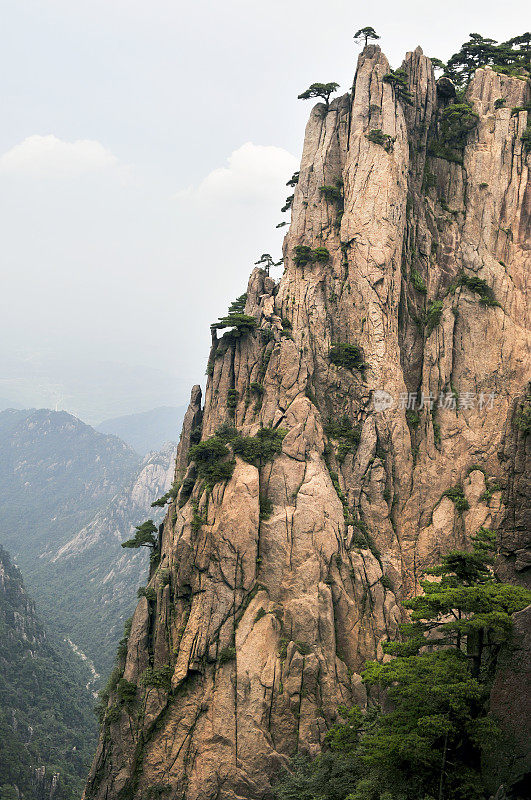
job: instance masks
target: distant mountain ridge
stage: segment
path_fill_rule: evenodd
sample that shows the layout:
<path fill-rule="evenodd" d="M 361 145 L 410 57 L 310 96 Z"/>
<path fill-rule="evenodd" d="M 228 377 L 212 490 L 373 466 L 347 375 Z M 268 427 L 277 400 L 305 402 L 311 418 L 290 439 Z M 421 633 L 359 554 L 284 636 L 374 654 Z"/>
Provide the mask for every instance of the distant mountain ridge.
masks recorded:
<path fill-rule="evenodd" d="M 151 502 L 165 492 L 173 480 L 173 465 L 176 446 L 170 443 L 160 452 L 153 452 L 143 459 L 118 437 L 100 432 L 64 411 L 26 409 L 0 411 L 0 542 L 9 548 L 21 568 L 46 625 L 64 640 L 69 639 L 91 661 L 102 678 L 110 670 L 116 645 L 122 634 L 123 622 L 131 612 L 136 590 L 145 572 L 145 553 L 124 551 L 119 544 L 131 534 L 135 525 L 150 517 L 158 520 L 162 512 L 151 508 Z"/>
<path fill-rule="evenodd" d="M 161 406 L 147 411 L 106 420 L 96 426 L 96 430 L 106 434 L 113 434 L 118 436 L 130 445 L 137 452 L 141 455 L 145 455 L 151 451 L 161 449 L 165 443 L 176 439 L 181 428 L 186 407 Z"/>
<path fill-rule="evenodd" d="M 9 547 L 28 576 L 28 556 L 33 557 L 37 550 L 40 556 L 47 550 L 54 551 L 71 536 L 72 531 L 80 528 L 128 480 L 140 463 L 138 455 L 126 444 L 115 436 L 102 434 L 66 412 L 44 409 L 33 410 L 6 410 L 0 413 L 0 449 L 2 456 L 0 463 L 0 539 Z"/>
<path fill-rule="evenodd" d="M 98 511 L 90 522 L 56 552 L 47 567 L 49 578 L 41 599 L 51 611 L 55 607 L 63 635 L 70 635 L 80 647 L 94 661 L 99 672 L 105 675 L 110 669 L 118 640 L 121 636 L 125 620 L 132 613 L 136 591 L 145 578 L 148 558 L 144 548 L 140 551 L 123 550 L 120 543 L 132 535 L 135 526 L 149 517 L 158 522 L 162 520 L 163 511 L 151 508 L 151 503 L 168 489 L 173 480 L 176 444 L 168 443 L 162 451 L 148 454 L 131 480 L 107 505 Z M 81 592 L 83 603 L 78 601 Z"/>

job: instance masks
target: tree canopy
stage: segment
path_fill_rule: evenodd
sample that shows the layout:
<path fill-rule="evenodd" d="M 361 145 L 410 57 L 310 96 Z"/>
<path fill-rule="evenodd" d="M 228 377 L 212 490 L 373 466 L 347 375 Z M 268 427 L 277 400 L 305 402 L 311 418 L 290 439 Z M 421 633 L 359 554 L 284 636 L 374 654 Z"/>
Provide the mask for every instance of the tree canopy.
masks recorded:
<path fill-rule="evenodd" d="M 270 269 L 274 267 L 279 266 L 283 263 L 283 257 L 277 262 L 275 262 L 272 256 L 268 253 L 263 253 L 260 257 L 255 263 L 255 265 L 261 265 L 268 276 L 270 273 Z"/>
<path fill-rule="evenodd" d="M 153 550 L 157 547 L 157 540 L 154 535 L 159 531 L 151 518 L 135 528 L 135 533 L 132 538 L 122 543 L 122 548 L 134 548 L 147 547 Z"/>
<path fill-rule="evenodd" d="M 458 87 L 462 87 L 466 85 L 477 68 L 489 65 L 505 74 L 514 75 L 529 71 L 531 59 L 531 33 L 527 32 L 501 43 L 477 33 L 469 33 L 469 40 L 463 43 L 459 51 L 450 57 L 445 67 L 445 75 L 453 80 Z"/>
<path fill-rule="evenodd" d="M 330 96 L 336 91 L 340 84 L 333 82 L 329 83 L 314 83 L 310 85 L 310 87 L 300 94 L 298 95 L 298 99 L 310 99 L 319 97 L 324 100 L 326 107 L 328 107 Z"/>
<path fill-rule="evenodd" d="M 368 26 L 358 30 L 353 37 L 356 41 L 364 43 L 364 47 L 367 46 L 369 40 L 376 40 L 381 38 L 375 31 L 373 27 Z"/>
<path fill-rule="evenodd" d="M 408 104 L 412 104 L 412 96 L 408 88 L 409 80 L 407 72 L 403 69 L 399 69 L 394 71 L 392 70 L 384 76 L 383 81 L 392 85 L 396 98 Z"/>
<path fill-rule="evenodd" d="M 361 675 L 370 699 L 365 712 L 357 707 L 339 709 L 341 720 L 328 731 L 324 752 L 312 761 L 299 758 L 293 762 L 292 770 L 277 786 L 277 800 L 453 800 L 483 800 L 487 796 L 482 773 L 482 759 L 485 753 L 499 745 L 500 735 L 496 722 L 489 714 L 488 701 L 498 650 L 511 636 L 511 614 L 531 603 L 531 593 L 521 587 L 498 582 L 492 570 L 494 555 L 494 533 L 482 527 L 472 539 L 470 551 L 450 551 L 422 584 L 424 593 L 404 604 L 411 612 L 411 622 L 401 626 L 400 640 L 386 644 L 383 649 L 392 657 L 387 663 L 369 662 Z M 386 712 L 378 704 L 382 690 L 386 697 Z"/>

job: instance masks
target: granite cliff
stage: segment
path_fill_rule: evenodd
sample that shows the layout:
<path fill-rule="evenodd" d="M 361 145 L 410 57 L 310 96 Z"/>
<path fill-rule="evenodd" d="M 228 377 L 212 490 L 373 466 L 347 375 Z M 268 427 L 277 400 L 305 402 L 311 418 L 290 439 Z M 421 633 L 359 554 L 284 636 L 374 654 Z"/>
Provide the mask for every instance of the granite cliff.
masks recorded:
<path fill-rule="evenodd" d="M 529 365 L 528 282 L 531 197 L 526 150 L 522 142 L 528 111 L 511 111 L 530 102 L 527 81 L 478 68 L 466 92 L 474 123 L 450 156 L 442 144 L 445 111 L 456 93 L 448 79 L 436 82 L 430 61 L 418 47 L 403 60 L 412 102 L 402 102 L 385 77 L 391 69 L 379 47 L 369 44 L 359 58 L 351 92 L 311 111 L 284 252 L 285 272 L 278 285 L 260 268 L 250 276 L 244 312 L 223 337 L 214 329 L 204 404 L 199 387 L 194 387 L 177 454 L 176 475 L 181 487 L 167 514 L 152 561 L 147 594 L 139 602 L 113 684 L 85 800 L 163 796 L 194 800 L 267 799 L 280 768 L 295 751 L 318 752 L 341 703 L 365 702 L 359 673 L 366 659 L 382 657 L 381 642 L 393 637 L 404 614 L 397 601 L 415 593 L 424 571 L 452 547 L 466 547 L 468 538 L 482 525 L 500 531 L 499 571 L 510 580 L 526 582 L 529 518 L 525 503 Z"/>

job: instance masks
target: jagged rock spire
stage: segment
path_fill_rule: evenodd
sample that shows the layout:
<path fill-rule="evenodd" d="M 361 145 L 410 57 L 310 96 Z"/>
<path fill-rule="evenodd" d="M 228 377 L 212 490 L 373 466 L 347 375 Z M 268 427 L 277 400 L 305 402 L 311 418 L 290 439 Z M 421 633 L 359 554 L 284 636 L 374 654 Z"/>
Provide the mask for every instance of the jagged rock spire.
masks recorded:
<path fill-rule="evenodd" d="M 462 545 L 480 525 L 495 527 L 505 514 L 502 488 L 509 467 L 499 454 L 514 402 L 528 380 L 525 290 L 530 258 L 524 245 L 529 226 L 527 158 L 520 141 L 527 112 L 511 115 L 510 107 L 523 105 L 529 96 L 525 82 L 478 69 L 467 94 L 479 118 L 459 163 L 429 154 L 446 100 L 437 95 L 432 66 L 419 47 L 404 60 L 412 103 L 402 103 L 385 77 L 390 66 L 378 46 L 369 44 L 359 58 L 352 92 L 310 112 L 290 228 L 284 244 L 285 273 L 278 286 L 257 269 L 250 278 L 246 310 L 256 323 L 251 330 L 229 333 L 213 342 L 202 422 L 202 440 L 207 441 L 224 425 L 252 438 L 264 427 L 283 430 L 281 450 L 268 459 L 236 456 L 232 477 L 207 489 L 195 466 L 188 468 L 177 502 L 170 507 L 163 530 L 161 560 L 152 567 L 149 597 L 142 597 L 135 613 L 123 675 L 132 687 L 128 701 L 115 689 L 85 794 L 86 799 L 142 798 L 149 791 L 184 800 L 264 800 L 282 765 L 297 751 L 318 752 L 341 703 L 365 702 L 359 673 L 366 659 L 382 657 L 381 642 L 395 635 L 402 613 L 396 601 L 416 591 L 423 570 L 437 562 L 442 551 Z M 178 475 L 184 475 L 191 431 L 200 419 L 200 395 L 195 388 L 179 451 Z M 457 486 L 461 504 L 443 492 Z M 497 98 L 507 98 L 506 107 L 495 107 Z"/>

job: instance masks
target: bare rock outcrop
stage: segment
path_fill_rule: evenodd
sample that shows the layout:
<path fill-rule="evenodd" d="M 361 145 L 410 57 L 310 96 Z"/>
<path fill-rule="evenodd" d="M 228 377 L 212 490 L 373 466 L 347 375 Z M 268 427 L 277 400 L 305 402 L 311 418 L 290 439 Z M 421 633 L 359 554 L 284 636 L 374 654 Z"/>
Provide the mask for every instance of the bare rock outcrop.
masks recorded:
<path fill-rule="evenodd" d="M 414 103 L 404 107 L 384 78 L 390 67 L 379 47 L 370 44 L 360 56 L 351 92 L 311 111 L 284 252 L 285 272 L 278 285 L 257 268 L 250 277 L 245 310 L 256 326 L 213 338 L 203 412 L 196 387 L 180 444 L 177 472 L 184 482 L 164 524 L 160 562 L 152 567 L 149 585 L 154 591 L 136 607 L 123 675 L 137 693 L 133 702 L 111 701 L 85 798 L 143 798 L 149 791 L 186 800 L 265 800 L 282 764 L 297 751 L 318 752 L 341 703 L 365 702 L 359 673 L 367 659 L 383 657 L 381 643 L 395 635 L 403 614 L 397 601 L 416 592 L 422 573 L 481 526 L 498 528 L 520 490 L 508 478 L 521 444 L 506 445 L 515 403 L 529 380 L 529 332 L 527 299 L 529 208 L 528 165 L 520 140 L 527 112 L 511 115 L 509 106 L 522 106 L 529 96 L 526 82 L 478 69 L 467 94 L 479 117 L 459 160 L 436 156 L 433 145 L 448 92 L 438 92 L 431 64 L 419 47 L 404 60 Z M 208 491 L 188 453 L 191 430 L 201 422 L 204 442 L 224 426 L 250 438 L 265 428 L 283 432 L 281 448 L 272 458 L 246 460 L 236 453 L 233 475 Z M 507 108 L 494 108 L 498 97 L 507 98 Z"/>

